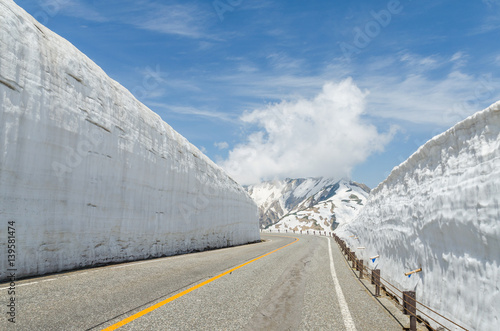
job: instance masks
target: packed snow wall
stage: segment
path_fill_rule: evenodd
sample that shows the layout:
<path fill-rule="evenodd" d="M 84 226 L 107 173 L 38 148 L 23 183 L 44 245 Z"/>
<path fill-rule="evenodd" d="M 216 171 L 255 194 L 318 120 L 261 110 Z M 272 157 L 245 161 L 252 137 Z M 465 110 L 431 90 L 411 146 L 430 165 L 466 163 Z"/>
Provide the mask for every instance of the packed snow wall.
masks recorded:
<path fill-rule="evenodd" d="M 67 41 L 41 25 L 10 0 L 0 0 L 0 217 L 2 224 L 0 243 L 0 280 L 6 280 L 8 265 L 7 249 L 8 223 L 12 221 L 15 240 L 15 265 L 17 277 L 36 275 L 105 263 L 134 260 L 248 243 L 260 240 L 257 206 L 242 188 L 196 148 L 137 100 L 123 87 L 108 77 L 99 67 Z"/>
<path fill-rule="evenodd" d="M 365 246 L 366 250 L 355 250 L 366 261 L 377 254 L 381 257 L 369 266 L 380 268 L 382 276 L 403 290 L 415 290 L 418 300 L 471 330 L 498 330 L 500 321 L 500 101 L 488 108 L 466 119 L 444 133 L 430 140 L 406 161 L 394 169 L 387 179 L 373 190 L 366 206 L 354 221 L 339 228 L 337 234 L 349 242 L 351 247 Z M 408 278 L 403 274 L 421 267 L 423 271 Z M 459 329 L 448 322 L 443 322 L 452 330 Z M 353 233 L 358 239 L 352 238 Z"/>

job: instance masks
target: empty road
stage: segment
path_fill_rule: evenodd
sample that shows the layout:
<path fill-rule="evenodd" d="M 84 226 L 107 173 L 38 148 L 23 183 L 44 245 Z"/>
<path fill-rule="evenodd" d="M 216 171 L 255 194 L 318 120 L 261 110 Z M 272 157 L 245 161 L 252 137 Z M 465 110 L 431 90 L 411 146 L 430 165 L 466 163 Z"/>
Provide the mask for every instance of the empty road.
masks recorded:
<path fill-rule="evenodd" d="M 348 267 L 333 238 L 315 236 L 262 234 L 263 243 L 164 258 L 96 268 L 25 280 L 16 283 L 16 324 L 9 323 L 4 313 L 0 322 L 0 330 L 114 330 L 251 330 L 402 330 L 401 326 L 370 296 Z M 4 312 L 8 300 L 7 291 L 8 284 L 0 284 L 0 297 Z"/>

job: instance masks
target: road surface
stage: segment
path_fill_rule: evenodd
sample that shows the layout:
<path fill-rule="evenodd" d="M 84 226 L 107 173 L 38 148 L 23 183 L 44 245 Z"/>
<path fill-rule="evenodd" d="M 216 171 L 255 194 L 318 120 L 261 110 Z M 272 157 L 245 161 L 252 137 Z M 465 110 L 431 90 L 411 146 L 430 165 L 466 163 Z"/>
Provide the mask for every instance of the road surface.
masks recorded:
<path fill-rule="evenodd" d="M 401 331 L 402 327 L 368 293 L 348 266 L 333 238 L 302 235 L 278 235 L 262 234 L 265 242 L 224 249 L 83 270 L 20 281 L 16 283 L 16 324 L 9 323 L 4 313 L 0 322 L 0 330 L 112 330 L 121 324 L 120 330 L 366 330 Z M 0 284 L 0 294 L 4 312 L 8 300 L 7 291 L 8 284 Z"/>

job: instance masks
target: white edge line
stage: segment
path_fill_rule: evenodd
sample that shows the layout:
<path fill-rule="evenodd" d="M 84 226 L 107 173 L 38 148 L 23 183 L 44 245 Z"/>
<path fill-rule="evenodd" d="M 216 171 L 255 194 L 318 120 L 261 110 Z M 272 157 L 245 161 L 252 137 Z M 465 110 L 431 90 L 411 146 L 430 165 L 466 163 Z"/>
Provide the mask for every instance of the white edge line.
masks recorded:
<path fill-rule="evenodd" d="M 328 249 L 330 261 L 330 268 L 336 292 L 344 323 L 346 330 L 351 331 L 356 331 L 356 328 L 351 316 L 349 309 L 341 288 L 340 283 L 336 275 L 333 259 L 331 247 L 330 238 L 326 237 L 328 244 Z"/>

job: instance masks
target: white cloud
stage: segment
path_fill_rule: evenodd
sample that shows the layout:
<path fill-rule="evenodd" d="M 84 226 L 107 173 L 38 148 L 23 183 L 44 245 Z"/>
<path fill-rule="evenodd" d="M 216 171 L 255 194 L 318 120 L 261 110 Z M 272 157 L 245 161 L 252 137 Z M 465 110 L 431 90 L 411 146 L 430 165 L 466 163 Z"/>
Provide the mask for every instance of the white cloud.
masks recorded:
<path fill-rule="evenodd" d="M 446 76 L 436 80 L 430 79 L 422 74 L 408 74 L 402 77 L 394 75 L 388 76 L 377 76 L 369 77 L 363 80 L 363 85 L 370 89 L 370 94 L 367 98 L 371 115 L 389 119 L 401 120 L 419 124 L 426 124 L 443 127 L 448 127 L 453 125 L 494 102 L 500 88 L 500 82 L 491 75 L 474 76 L 465 74 L 459 71 L 452 71 Z"/>
<path fill-rule="evenodd" d="M 491 7 L 492 6 L 496 5 L 500 5 L 500 0 L 482 0 L 483 2 L 484 3 Z"/>
<path fill-rule="evenodd" d="M 241 184 L 249 184 L 272 178 L 326 176 L 338 178 L 348 176 L 352 168 L 363 161 L 374 152 L 381 151 L 392 138 L 393 132 L 382 134 L 377 131 L 376 127 L 363 120 L 362 115 L 365 110 L 365 101 L 366 93 L 361 91 L 350 78 L 336 84 L 327 82 L 320 93 L 312 99 L 301 99 L 291 102 L 284 101 L 244 114 L 241 119 L 247 123 L 256 125 L 259 129 L 247 137 L 246 141 L 230 151 L 227 159 L 218 163 Z"/>
<path fill-rule="evenodd" d="M 437 58 L 433 56 L 422 57 L 416 54 L 407 53 L 403 53 L 400 57 L 400 61 L 404 63 L 408 66 L 415 71 L 422 71 L 431 70 L 439 66 L 440 64 Z"/>
<path fill-rule="evenodd" d="M 225 142 L 218 142 L 214 143 L 214 146 L 221 150 L 227 149 L 229 146 L 229 144 L 228 143 L 224 141 Z"/>
<path fill-rule="evenodd" d="M 495 59 L 494 63 L 500 66 L 500 55 L 498 55 Z"/>
<path fill-rule="evenodd" d="M 209 110 L 204 110 L 191 107 L 173 105 L 159 102 L 147 102 L 147 106 L 151 108 L 151 109 L 160 113 L 162 113 L 158 111 L 158 108 L 166 110 L 166 111 L 184 115 L 194 116 L 228 122 L 235 122 L 235 119 L 231 115 L 231 114 Z"/>
<path fill-rule="evenodd" d="M 137 28 L 166 34 L 175 35 L 191 38 L 196 38 L 209 37 L 212 39 L 218 39 L 208 35 L 205 31 L 207 28 L 207 21 L 210 14 L 197 5 L 183 2 L 164 4 L 150 0 L 122 1 L 119 7 L 114 10 L 113 14 L 109 14 L 105 16 L 101 13 L 106 11 L 106 3 L 93 2 L 92 4 L 82 0 L 45 0 L 41 6 L 43 10 L 52 16 L 59 14 L 63 14 L 68 16 L 82 18 L 90 21 L 103 22 L 120 22 L 126 24 L 130 24 Z"/>
<path fill-rule="evenodd" d="M 283 52 L 278 52 L 280 53 L 274 53 L 267 55 L 267 59 L 273 68 L 280 70 L 285 69 L 297 69 L 304 65 L 304 61 L 291 58 L 288 55 Z"/>
<path fill-rule="evenodd" d="M 297 99 L 301 97 L 312 98 L 326 81 L 339 80 L 358 73 L 357 85 L 371 92 L 366 97 L 366 111 L 368 115 L 402 125 L 429 125 L 443 129 L 450 126 L 497 101 L 500 89 L 500 77 L 479 72 L 475 74 L 464 73 L 468 68 L 470 55 L 464 52 L 456 52 L 446 56 L 440 55 L 425 56 L 406 52 L 392 56 L 373 58 L 367 65 L 340 67 L 332 65 L 316 76 L 304 76 L 287 73 L 274 74 L 261 70 L 243 73 L 235 70 L 231 73 L 213 77 L 212 85 L 223 86 L 227 95 L 237 96 L 244 100 L 258 96 L 262 100 L 286 100 Z M 247 109 L 257 109 L 259 105 L 246 106 Z M 500 65 L 500 55 L 495 63 Z"/>
<path fill-rule="evenodd" d="M 483 20 L 482 24 L 476 28 L 471 31 L 470 35 L 474 35 L 486 33 L 490 33 L 496 31 L 500 29 L 500 0 L 482 0 L 488 6 L 488 10 L 489 14 Z"/>
<path fill-rule="evenodd" d="M 456 54 L 455 52 L 451 58 L 451 61 L 457 61 L 463 58 L 464 57 L 464 53 L 462 52 L 456 52 Z"/>
<path fill-rule="evenodd" d="M 205 36 L 204 28 L 204 24 L 206 17 L 206 13 L 199 9 L 197 6 L 188 4 L 179 4 L 167 5 L 150 2 L 144 2 L 145 6 L 141 6 L 141 10 L 136 17 L 132 18 L 130 22 L 138 28 L 154 31 L 166 34 L 178 35 L 193 38 L 200 38 Z"/>
<path fill-rule="evenodd" d="M 468 34 L 472 36 L 481 34 L 490 33 L 496 31 L 500 29 L 500 20 L 498 17 L 494 16 L 495 17 L 490 17 L 487 19 L 485 21 L 482 25 L 472 30 L 472 31 Z"/>
<path fill-rule="evenodd" d="M 461 68 L 459 67 L 464 67 L 467 63 L 468 59 L 468 55 L 465 53 L 461 51 L 454 53 L 450 60 L 454 65 L 454 69 Z"/>
<path fill-rule="evenodd" d="M 46 0 L 41 5 L 42 9 L 48 14 L 54 16 L 61 13 L 68 16 L 82 18 L 90 21 L 101 22 L 105 22 L 109 20 L 102 15 L 99 11 L 87 3 L 77 0 Z"/>

